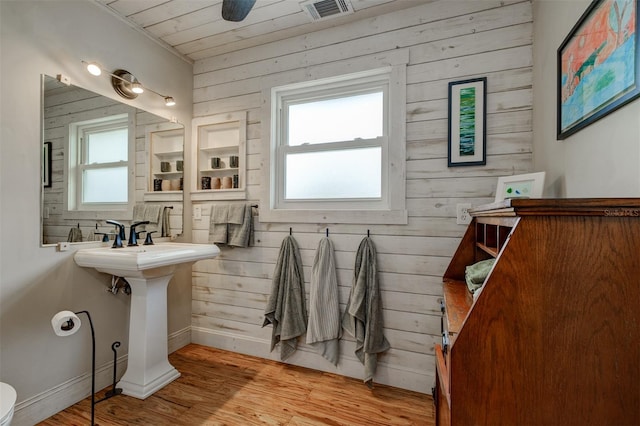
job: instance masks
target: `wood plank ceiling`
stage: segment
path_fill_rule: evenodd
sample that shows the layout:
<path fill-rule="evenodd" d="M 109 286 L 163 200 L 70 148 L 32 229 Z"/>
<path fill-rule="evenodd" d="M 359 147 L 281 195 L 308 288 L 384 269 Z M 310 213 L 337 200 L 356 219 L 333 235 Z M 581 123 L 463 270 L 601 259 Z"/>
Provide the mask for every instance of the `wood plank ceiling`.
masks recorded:
<path fill-rule="evenodd" d="M 143 32 L 189 62 L 304 34 L 362 19 L 371 18 L 394 11 L 416 6 L 433 0 L 351 0 L 354 13 L 314 22 L 302 9 L 298 0 L 258 0 L 248 16 L 241 22 L 228 22 L 221 18 L 222 0 L 94 0 L 133 27 Z"/>

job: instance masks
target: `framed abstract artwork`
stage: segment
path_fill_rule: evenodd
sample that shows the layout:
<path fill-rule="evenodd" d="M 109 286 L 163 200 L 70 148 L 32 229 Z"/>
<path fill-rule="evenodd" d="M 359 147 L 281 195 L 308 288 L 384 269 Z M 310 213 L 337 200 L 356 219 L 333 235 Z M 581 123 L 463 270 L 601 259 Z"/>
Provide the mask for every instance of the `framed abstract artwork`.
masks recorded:
<path fill-rule="evenodd" d="M 486 77 L 480 78 L 449 83 L 448 92 L 448 167 L 459 166 L 486 165 Z"/>
<path fill-rule="evenodd" d="M 637 29 L 639 0 L 594 0 L 564 40 L 557 52 L 557 139 L 562 140 L 628 103 L 640 95 L 640 46 Z"/>

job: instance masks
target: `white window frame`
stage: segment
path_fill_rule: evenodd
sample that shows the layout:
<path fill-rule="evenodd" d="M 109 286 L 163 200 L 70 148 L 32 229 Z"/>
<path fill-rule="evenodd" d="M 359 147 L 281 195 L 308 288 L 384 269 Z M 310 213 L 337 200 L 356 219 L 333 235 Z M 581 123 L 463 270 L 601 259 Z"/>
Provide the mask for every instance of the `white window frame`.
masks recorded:
<path fill-rule="evenodd" d="M 82 219 L 91 218 L 100 212 L 109 211 L 112 219 L 123 219 L 130 218 L 133 213 L 135 182 L 135 133 L 134 116 L 130 112 L 106 117 L 93 119 L 72 123 L 68 126 L 66 138 L 67 144 L 68 160 L 65 164 L 64 177 L 66 189 L 64 203 L 66 216 L 75 219 Z M 120 203 L 82 203 L 82 178 L 84 170 L 117 166 L 127 166 L 127 201 Z M 114 163 L 102 163 L 98 165 L 86 165 L 84 160 L 85 150 L 84 144 L 85 134 L 96 131 L 113 128 L 120 128 L 124 126 L 128 127 L 128 160 Z"/>
<path fill-rule="evenodd" d="M 288 82 L 283 84 L 282 79 L 273 81 L 263 81 L 263 103 L 262 118 L 264 157 L 265 157 L 260 220 L 266 222 L 341 223 L 380 224 L 407 224 L 406 197 L 406 66 L 408 62 L 408 51 L 399 50 L 389 55 L 386 64 L 378 63 L 379 67 L 372 67 L 369 61 L 350 64 L 347 69 L 362 68 L 362 71 L 341 75 L 324 75 L 320 69 L 317 73 L 319 78 L 311 81 Z M 286 119 L 283 115 L 283 102 L 302 100 L 312 100 L 315 96 L 321 99 L 333 95 L 340 95 L 365 89 L 384 86 L 386 91 L 384 134 L 382 138 L 343 142 L 342 148 L 382 146 L 382 197 L 378 199 L 322 200 L 284 200 L 284 163 L 287 153 L 300 152 L 316 152 L 326 149 L 333 150 L 336 145 L 332 143 L 297 146 L 287 146 L 284 137 Z"/>
<path fill-rule="evenodd" d="M 336 84 L 331 82 L 308 89 L 298 90 L 284 90 L 280 94 L 276 92 L 276 112 L 275 123 L 279 124 L 276 129 L 277 135 L 275 153 L 276 168 L 275 205 L 276 209 L 385 209 L 388 205 L 387 168 L 382 166 L 387 163 L 388 153 L 388 126 L 389 117 L 388 98 L 389 94 L 387 74 L 379 74 L 369 78 L 361 79 L 355 84 L 350 80 L 340 82 Z M 380 147 L 382 156 L 381 163 L 382 175 L 381 180 L 382 194 L 380 198 L 368 199 L 361 198 L 353 199 L 345 198 L 337 200 L 316 199 L 289 200 L 285 199 L 286 171 L 284 166 L 288 154 L 309 153 L 315 153 L 325 151 L 335 151 L 374 147 Z M 383 92 L 384 101 L 383 110 L 383 136 L 372 139 L 361 139 L 348 141 L 291 146 L 287 144 L 288 115 L 288 105 L 310 102 L 316 100 L 336 99 L 355 95 L 379 92 Z"/>

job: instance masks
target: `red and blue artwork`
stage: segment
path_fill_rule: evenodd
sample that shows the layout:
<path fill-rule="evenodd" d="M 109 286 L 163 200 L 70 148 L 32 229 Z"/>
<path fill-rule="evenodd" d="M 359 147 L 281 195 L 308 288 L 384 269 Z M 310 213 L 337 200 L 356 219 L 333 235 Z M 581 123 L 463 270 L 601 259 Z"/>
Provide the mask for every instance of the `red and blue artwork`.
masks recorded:
<path fill-rule="evenodd" d="M 592 121 L 622 105 L 614 105 L 617 101 L 622 100 L 630 93 L 638 90 L 637 37 L 637 16 L 638 0 L 596 0 L 582 18 L 580 23 L 559 49 L 559 107 L 558 134 L 573 133 L 586 125 L 589 118 L 594 117 Z"/>

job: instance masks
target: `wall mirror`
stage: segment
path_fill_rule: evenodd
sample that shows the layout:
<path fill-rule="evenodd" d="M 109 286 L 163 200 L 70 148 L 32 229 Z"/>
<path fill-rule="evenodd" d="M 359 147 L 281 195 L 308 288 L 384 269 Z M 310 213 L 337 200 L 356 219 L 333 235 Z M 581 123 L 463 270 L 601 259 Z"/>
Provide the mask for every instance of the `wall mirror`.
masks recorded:
<path fill-rule="evenodd" d="M 106 236 L 113 240 L 115 227 L 105 221 L 111 219 L 129 225 L 132 221 L 149 220 L 151 224 L 137 228 L 152 233 L 154 240 L 171 239 L 183 233 L 183 192 L 182 188 L 184 135 L 184 127 L 177 123 L 76 86 L 62 84 L 56 78 L 42 75 L 42 175 L 41 218 L 41 245 L 47 245 L 65 241 L 74 242 L 101 241 Z"/>

